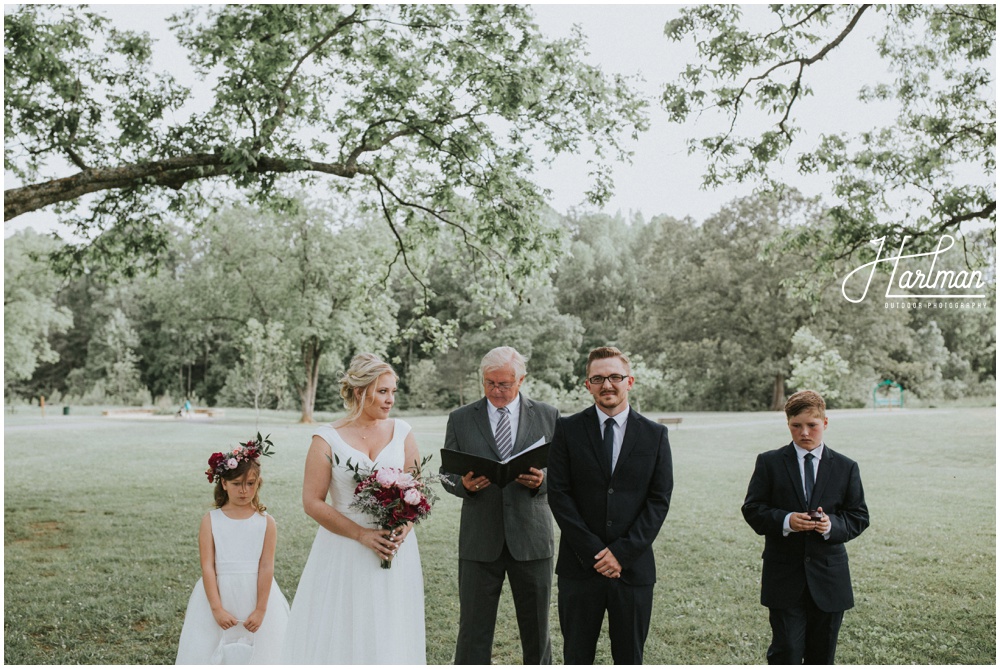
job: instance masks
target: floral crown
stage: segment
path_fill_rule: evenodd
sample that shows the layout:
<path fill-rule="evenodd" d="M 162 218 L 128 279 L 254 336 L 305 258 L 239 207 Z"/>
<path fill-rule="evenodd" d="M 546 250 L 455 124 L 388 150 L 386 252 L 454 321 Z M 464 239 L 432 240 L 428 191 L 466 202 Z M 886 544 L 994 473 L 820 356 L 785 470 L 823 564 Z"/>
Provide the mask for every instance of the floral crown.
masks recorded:
<path fill-rule="evenodd" d="M 221 480 L 224 473 L 237 467 L 242 461 L 256 461 L 260 456 L 271 457 L 273 445 L 269 435 L 262 438 L 258 431 L 255 439 L 242 442 L 230 452 L 226 453 L 218 452 L 211 455 L 208 461 L 209 467 L 205 473 L 210 483 L 215 483 Z"/>

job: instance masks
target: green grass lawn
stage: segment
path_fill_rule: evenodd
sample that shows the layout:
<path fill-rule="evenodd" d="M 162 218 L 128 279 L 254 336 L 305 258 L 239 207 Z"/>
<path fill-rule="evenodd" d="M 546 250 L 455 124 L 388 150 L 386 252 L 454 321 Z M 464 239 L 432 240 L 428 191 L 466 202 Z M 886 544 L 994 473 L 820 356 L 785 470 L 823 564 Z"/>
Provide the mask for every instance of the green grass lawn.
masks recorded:
<path fill-rule="evenodd" d="M 200 574 L 196 537 L 200 516 L 211 507 L 212 489 L 202 474 L 209 454 L 251 437 L 256 428 L 253 411 L 227 410 L 224 419 L 197 421 L 101 418 L 98 411 L 73 408 L 71 415 L 42 418 L 25 409 L 5 417 L 4 516 L 4 659 L 6 664 L 172 664 L 188 597 Z M 837 657 L 842 664 L 996 664 L 996 408 L 880 411 L 832 411 L 826 438 L 831 447 L 859 461 L 873 524 L 849 546 L 857 606 L 846 614 Z M 670 512 L 655 545 L 659 573 L 652 627 L 646 649 L 647 664 L 762 664 L 769 637 L 766 610 L 757 603 L 762 540 L 742 520 L 740 508 L 756 453 L 788 443 L 788 434 L 780 413 L 690 413 L 670 435 L 676 483 Z M 300 484 L 311 428 L 295 423 L 297 415 L 268 412 L 261 416 L 260 432 L 271 433 L 278 455 L 264 461 L 263 500 L 279 523 L 276 580 L 291 602 L 317 526 L 300 509 Z M 418 528 L 425 580 L 428 663 L 450 663 L 458 630 L 457 537 L 460 500 L 444 493 L 432 516 Z M 502 599 L 493 662 L 519 664 L 520 650 L 511 600 L 507 593 Z M 408 417 L 424 455 L 442 446 L 446 416 Z M 556 662 L 563 656 L 553 592 L 552 629 Z M 598 662 L 611 663 L 606 635 L 598 649 Z"/>

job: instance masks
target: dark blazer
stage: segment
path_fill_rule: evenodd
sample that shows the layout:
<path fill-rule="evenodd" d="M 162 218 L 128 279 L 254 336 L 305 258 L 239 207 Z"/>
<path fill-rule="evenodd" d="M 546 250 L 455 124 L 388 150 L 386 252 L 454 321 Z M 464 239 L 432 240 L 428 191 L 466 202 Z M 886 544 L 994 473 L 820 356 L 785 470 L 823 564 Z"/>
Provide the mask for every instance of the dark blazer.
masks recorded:
<path fill-rule="evenodd" d="M 502 488 L 493 484 L 478 492 L 468 492 L 457 476 L 442 473 L 442 484 L 447 491 L 463 499 L 459 537 L 459 558 L 483 562 L 498 560 L 505 542 L 513 559 L 521 561 L 551 558 L 554 553 L 554 531 L 548 505 L 548 476 L 539 489 L 531 490 L 514 481 Z M 497 460 L 501 460 L 489 419 L 486 397 L 455 410 L 448 417 L 444 447 Z M 532 401 L 521 393 L 518 429 L 512 451 L 515 455 L 542 438 L 551 439 L 559 414 L 556 408 L 542 402 Z"/>
<path fill-rule="evenodd" d="M 825 446 L 814 486 L 812 508 L 821 507 L 830 518 L 831 528 L 828 540 L 815 532 L 793 532 L 783 537 L 783 522 L 788 513 L 807 511 L 802 480 L 793 444 L 758 455 L 742 509 L 743 517 L 756 533 L 765 537 L 760 603 L 771 608 L 787 608 L 797 605 L 806 587 L 820 610 L 827 612 L 843 611 L 853 607 L 854 602 L 845 543 L 859 535 L 869 524 L 869 516 L 857 463 Z"/>
<path fill-rule="evenodd" d="M 673 486 L 672 463 L 666 427 L 649 420 L 632 409 L 627 420 L 620 456 L 613 475 L 603 451 L 603 444 L 595 407 L 591 406 L 581 412 L 558 421 L 549 458 L 549 504 L 561 531 L 556 573 L 563 577 L 582 579 L 604 578 L 593 569 L 596 554 L 607 546 L 622 565 L 621 582 L 631 585 L 652 585 L 656 577 L 654 556 L 651 546 L 667 515 Z"/>

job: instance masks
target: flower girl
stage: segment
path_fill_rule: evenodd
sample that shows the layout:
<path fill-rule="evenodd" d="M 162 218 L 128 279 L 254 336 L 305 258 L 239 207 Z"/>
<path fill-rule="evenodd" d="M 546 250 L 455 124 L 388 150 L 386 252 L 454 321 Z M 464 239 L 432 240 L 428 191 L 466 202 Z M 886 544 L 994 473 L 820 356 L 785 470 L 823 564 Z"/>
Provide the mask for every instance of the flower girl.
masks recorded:
<path fill-rule="evenodd" d="M 276 531 L 274 520 L 257 498 L 261 480 L 260 456 L 271 456 L 272 442 L 258 433 L 256 439 L 241 444 L 228 453 L 215 453 L 209 459 L 208 480 L 215 483 L 215 508 L 203 517 L 199 533 L 199 544 L 202 575 L 190 597 L 180 638 L 176 664 L 274 664 L 280 662 L 280 651 L 288 618 L 289 606 L 273 577 Z"/>

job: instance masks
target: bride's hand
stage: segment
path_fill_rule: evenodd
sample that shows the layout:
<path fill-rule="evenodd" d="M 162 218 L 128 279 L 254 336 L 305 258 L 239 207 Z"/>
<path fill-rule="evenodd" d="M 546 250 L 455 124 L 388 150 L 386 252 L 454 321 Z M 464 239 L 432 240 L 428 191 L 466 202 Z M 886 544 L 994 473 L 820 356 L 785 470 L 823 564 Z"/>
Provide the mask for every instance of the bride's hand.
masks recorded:
<path fill-rule="evenodd" d="M 388 560 L 394 555 L 398 545 L 390 537 L 390 532 L 386 530 L 363 528 L 360 535 L 357 540 L 363 545 L 372 550 L 382 559 Z"/>
<path fill-rule="evenodd" d="M 397 547 L 401 545 L 412 529 L 412 524 L 409 523 L 396 529 L 391 536 L 394 540 L 397 546 Z"/>

